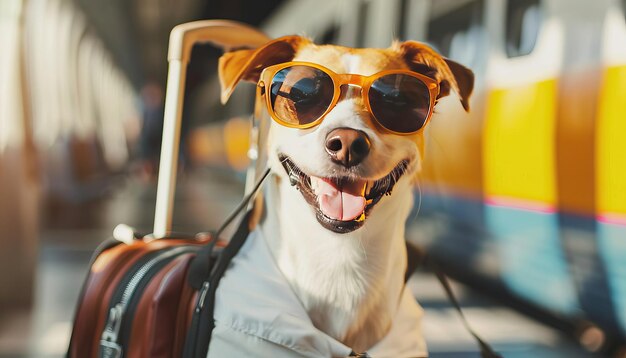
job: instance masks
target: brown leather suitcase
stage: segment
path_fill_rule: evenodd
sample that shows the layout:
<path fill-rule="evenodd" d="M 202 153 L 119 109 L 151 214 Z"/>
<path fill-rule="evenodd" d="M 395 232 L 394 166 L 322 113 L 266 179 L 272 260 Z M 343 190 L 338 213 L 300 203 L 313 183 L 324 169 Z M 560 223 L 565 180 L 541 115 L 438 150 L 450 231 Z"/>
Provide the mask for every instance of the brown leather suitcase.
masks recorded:
<path fill-rule="evenodd" d="M 180 356 L 197 293 L 187 281 L 188 265 L 202 244 L 206 244 L 208 239 L 190 239 L 162 239 L 147 242 L 139 238 L 131 243 L 123 243 L 114 239 L 106 242 L 91 264 L 89 275 L 85 283 L 76 313 L 69 352 L 69 357 L 165 357 Z"/>
<path fill-rule="evenodd" d="M 206 336 L 210 337 L 209 324 L 205 328 L 200 319 L 212 318 L 212 307 L 209 313 L 202 311 L 202 307 L 217 287 L 217 282 L 208 290 L 211 270 L 225 270 L 224 256 L 231 257 L 239 250 L 234 239 L 245 240 L 248 230 L 246 217 L 228 246 L 210 239 L 209 234 L 187 237 L 172 237 L 170 232 L 178 153 L 180 126 L 186 69 L 192 47 L 195 43 L 208 42 L 228 50 L 234 48 L 255 48 L 269 40 L 265 35 L 245 25 L 230 21 L 208 20 L 179 25 L 172 30 L 168 56 L 169 66 L 165 108 L 163 141 L 159 174 L 154 230 L 153 234 L 142 236 L 127 230 L 115 230 L 114 238 L 106 241 L 96 250 L 78 302 L 70 344 L 67 356 L 75 358 L 104 357 L 110 358 L 133 357 L 186 357 L 206 356 L 206 348 L 202 346 Z M 239 209 L 244 209 L 256 189 L 246 197 Z M 232 220 L 232 215 L 215 236 Z"/>

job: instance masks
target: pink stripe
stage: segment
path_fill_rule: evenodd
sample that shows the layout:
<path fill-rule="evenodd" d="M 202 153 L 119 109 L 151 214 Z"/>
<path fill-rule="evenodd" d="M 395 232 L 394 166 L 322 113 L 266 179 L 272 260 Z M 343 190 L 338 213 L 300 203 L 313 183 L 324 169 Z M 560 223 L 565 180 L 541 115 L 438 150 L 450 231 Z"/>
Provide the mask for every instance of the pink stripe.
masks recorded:
<path fill-rule="evenodd" d="M 545 203 L 521 199 L 514 198 L 496 197 L 489 197 L 485 199 L 485 203 L 488 205 L 511 208 L 520 209 L 524 210 L 544 213 L 549 214 L 553 214 L 557 212 L 556 208 L 552 205 Z"/>
<path fill-rule="evenodd" d="M 597 216 L 597 220 L 604 223 L 617 225 L 626 226 L 626 215 L 624 214 L 608 213 L 604 213 Z"/>

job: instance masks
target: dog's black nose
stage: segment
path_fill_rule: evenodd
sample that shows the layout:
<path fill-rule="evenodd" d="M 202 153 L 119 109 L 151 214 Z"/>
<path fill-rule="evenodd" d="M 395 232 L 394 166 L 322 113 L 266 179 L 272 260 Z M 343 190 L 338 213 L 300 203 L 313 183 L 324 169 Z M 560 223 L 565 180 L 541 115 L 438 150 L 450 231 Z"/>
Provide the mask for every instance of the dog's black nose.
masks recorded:
<path fill-rule="evenodd" d="M 347 168 L 357 165 L 365 159 L 369 153 L 371 144 L 368 137 L 364 132 L 347 128 L 336 128 L 327 135 L 325 145 L 327 153 L 328 153 L 333 161 Z"/>

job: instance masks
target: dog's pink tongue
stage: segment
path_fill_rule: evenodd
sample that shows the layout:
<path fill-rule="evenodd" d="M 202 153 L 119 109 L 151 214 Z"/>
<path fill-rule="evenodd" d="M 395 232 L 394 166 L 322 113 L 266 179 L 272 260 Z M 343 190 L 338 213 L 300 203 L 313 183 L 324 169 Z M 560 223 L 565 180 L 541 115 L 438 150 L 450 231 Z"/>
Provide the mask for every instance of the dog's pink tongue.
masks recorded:
<path fill-rule="evenodd" d="M 366 204 L 366 200 L 363 195 L 363 190 L 365 185 L 365 181 L 358 181 L 345 184 L 341 189 L 337 188 L 336 184 L 329 180 L 324 178 L 320 178 L 311 176 L 311 181 L 315 180 L 317 185 L 315 191 L 318 198 L 319 207 L 326 216 L 336 220 L 348 221 L 353 220 L 360 216 L 364 211 Z"/>

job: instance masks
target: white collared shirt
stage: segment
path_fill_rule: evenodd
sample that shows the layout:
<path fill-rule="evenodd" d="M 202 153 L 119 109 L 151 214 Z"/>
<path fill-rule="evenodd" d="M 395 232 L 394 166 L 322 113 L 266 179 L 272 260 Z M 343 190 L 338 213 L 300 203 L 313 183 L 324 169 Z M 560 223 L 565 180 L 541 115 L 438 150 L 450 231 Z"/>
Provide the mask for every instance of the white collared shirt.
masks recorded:
<path fill-rule="evenodd" d="M 347 357 L 352 352 L 350 348 L 316 328 L 302 305 L 275 263 L 259 230 L 255 230 L 250 235 L 238 254 L 236 255 L 221 281 L 216 294 L 214 317 L 215 325 L 207 358 L 268 357 L 282 358 L 299 357 Z M 374 358 L 395 357 L 427 357 L 426 347 L 421 331 L 420 323 L 423 312 L 409 291 L 405 289 L 402 296 L 390 330 L 384 338 L 366 352 Z"/>

